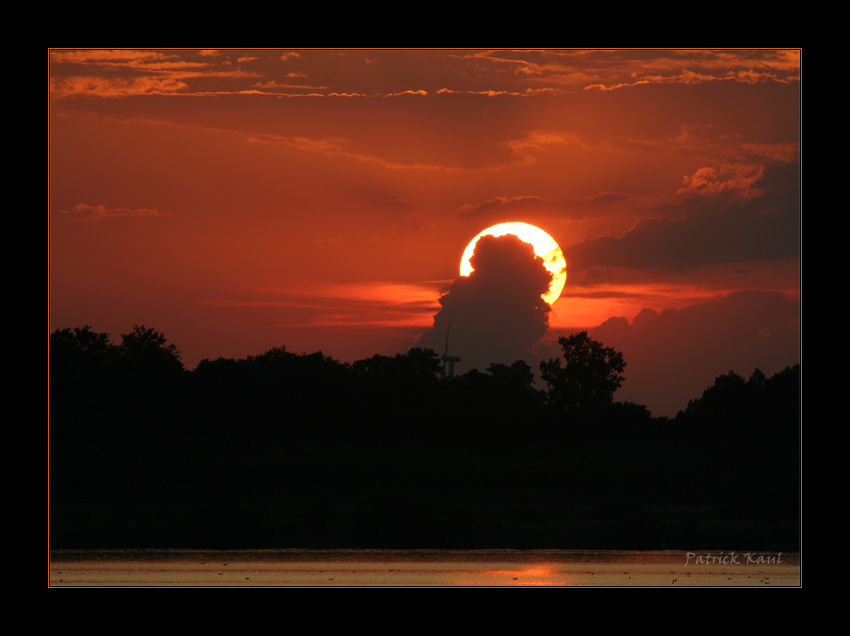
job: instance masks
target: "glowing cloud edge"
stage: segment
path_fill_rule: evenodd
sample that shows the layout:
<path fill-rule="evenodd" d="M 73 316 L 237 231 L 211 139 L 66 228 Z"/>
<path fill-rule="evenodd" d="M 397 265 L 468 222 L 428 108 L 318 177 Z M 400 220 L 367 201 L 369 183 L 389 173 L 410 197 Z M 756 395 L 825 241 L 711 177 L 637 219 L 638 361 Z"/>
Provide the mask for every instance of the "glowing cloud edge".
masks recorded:
<path fill-rule="evenodd" d="M 508 222 L 498 224 L 485 229 L 473 238 L 467 246 L 462 256 L 460 266 L 460 275 L 467 276 L 473 271 L 470 261 L 477 243 L 482 236 L 489 235 L 497 237 L 509 234 L 513 234 L 523 241 L 532 245 L 536 255 L 542 258 L 547 269 L 554 276 L 548 293 L 543 296 L 543 300 L 551 305 L 558 299 L 566 283 L 567 274 L 565 258 L 561 249 L 555 240 L 543 230 L 530 224 L 519 222 Z"/>

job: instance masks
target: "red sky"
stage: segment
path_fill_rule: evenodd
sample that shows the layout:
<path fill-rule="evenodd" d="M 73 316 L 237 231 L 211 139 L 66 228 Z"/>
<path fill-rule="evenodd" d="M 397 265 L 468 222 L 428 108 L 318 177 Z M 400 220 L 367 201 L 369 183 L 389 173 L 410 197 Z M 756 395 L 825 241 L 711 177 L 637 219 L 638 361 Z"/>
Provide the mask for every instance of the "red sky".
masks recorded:
<path fill-rule="evenodd" d="M 549 316 L 548 341 L 569 330 L 584 329 L 625 353 L 627 381 L 616 397 L 646 403 L 655 414 L 670 416 L 731 368 L 747 377 L 756 366 L 769 375 L 800 360 L 800 221 L 801 63 L 799 50 L 390 50 L 56 50 L 50 50 L 49 329 L 90 325 L 117 338 L 136 324 L 157 328 L 178 346 L 188 369 L 204 358 L 245 357 L 282 345 L 293 351 L 319 351 L 345 361 L 402 351 L 433 324 L 439 296 L 456 277 L 466 243 L 484 228 L 502 221 L 521 221 L 540 226 L 558 241 L 568 258 L 568 284 Z"/>

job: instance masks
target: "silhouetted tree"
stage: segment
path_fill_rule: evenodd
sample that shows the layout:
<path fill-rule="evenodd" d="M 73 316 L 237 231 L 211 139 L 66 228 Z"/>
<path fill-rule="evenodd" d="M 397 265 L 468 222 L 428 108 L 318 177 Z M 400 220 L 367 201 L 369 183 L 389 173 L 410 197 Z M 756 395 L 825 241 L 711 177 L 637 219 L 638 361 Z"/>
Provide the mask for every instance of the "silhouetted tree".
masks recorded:
<path fill-rule="evenodd" d="M 748 386 L 743 377 L 730 370 L 728 374 L 717 376 L 713 385 L 704 391 L 702 397 L 690 400 L 684 414 L 700 417 L 722 417 L 723 414 L 740 412 L 751 392 L 747 390 Z M 753 381 L 749 388 L 758 389 L 760 385 L 758 375 L 754 372 Z"/>
<path fill-rule="evenodd" d="M 134 325 L 132 331 L 121 336 L 122 342 L 118 349 L 119 356 L 123 366 L 133 371 L 148 372 L 160 372 L 171 373 L 183 371 L 184 367 L 180 359 L 180 353 L 175 344 L 167 344 L 167 339 L 162 333 L 154 329 L 147 329 L 142 325 Z"/>
<path fill-rule="evenodd" d="M 621 353 L 590 338 L 586 331 L 559 339 L 566 365 L 562 366 L 560 359 L 552 359 L 540 365 L 542 379 L 548 384 L 548 398 L 550 402 L 565 411 L 612 404 L 614 392 L 620 387 L 624 379 L 622 373 L 626 365 Z"/>
<path fill-rule="evenodd" d="M 50 337 L 50 370 L 52 381 L 71 382 L 79 380 L 89 380 L 103 375 L 116 357 L 116 348 L 111 344 L 108 333 L 98 333 L 93 331 L 88 324 L 81 328 L 55 330 Z"/>
<path fill-rule="evenodd" d="M 766 377 L 764 373 L 759 369 L 755 368 L 748 381 L 748 386 L 759 387 L 763 387 L 766 381 Z"/>

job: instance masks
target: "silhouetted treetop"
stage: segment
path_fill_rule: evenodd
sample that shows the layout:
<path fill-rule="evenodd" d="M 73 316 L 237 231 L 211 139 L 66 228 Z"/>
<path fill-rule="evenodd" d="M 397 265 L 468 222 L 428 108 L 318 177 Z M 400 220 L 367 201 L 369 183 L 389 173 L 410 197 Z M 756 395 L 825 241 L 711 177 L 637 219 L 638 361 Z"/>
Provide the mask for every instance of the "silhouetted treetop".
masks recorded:
<path fill-rule="evenodd" d="M 128 333 L 121 335 L 122 342 L 118 349 L 119 357 L 124 367 L 138 371 L 173 373 L 183 371 L 184 367 L 180 359 L 180 353 L 175 344 L 167 344 L 167 339 L 162 333 L 154 329 L 148 329 L 141 325 L 134 325 L 132 330 Z"/>
<path fill-rule="evenodd" d="M 115 346 L 110 341 L 108 333 L 98 333 L 93 331 L 89 324 L 79 328 L 55 330 L 50 337 L 50 368 L 52 377 L 67 380 L 74 378 L 80 378 L 103 372 L 113 363 L 117 353 Z"/>
<path fill-rule="evenodd" d="M 548 396 L 551 403 L 566 411 L 588 407 L 608 405 L 612 403 L 614 393 L 621 385 L 624 379 L 622 375 L 626 364 L 621 353 L 590 338 L 586 331 L 558 339 L 563 350 L 564 366 L 559 359 L 552 359 L 540 365 L 542 379 L 549 385 Z"/>
<path fill-rule="evenodd" d="M 713 421 L 721 424 L 738 426 L 743 423 L 749 424 L 756 421 L 769 422 L 773 425 L 780 423 L 793 428 L 797 423 L 798 409 L 789 409 L 788 404 L 799 403 L 800 391 L 800 364 L 789 367 L 769 378 L 758 368 L 754 370 L 748 381 L 733 371 L 716 377 L 713 385 L 704 390 L 702 397 L 690 400 L 686 409 L 678 414 L 677 418 L 687 418 L 695 422 Z"/>

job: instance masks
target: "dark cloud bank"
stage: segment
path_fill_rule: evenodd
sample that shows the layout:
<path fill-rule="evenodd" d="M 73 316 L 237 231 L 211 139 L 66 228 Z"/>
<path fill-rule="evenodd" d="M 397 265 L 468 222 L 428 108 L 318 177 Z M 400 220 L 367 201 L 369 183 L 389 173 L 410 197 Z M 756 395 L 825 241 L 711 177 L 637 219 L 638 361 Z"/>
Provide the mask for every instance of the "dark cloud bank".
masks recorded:
<path fill-rule="evenodd" d="M 621 267 L 643 269 L 683 270 L 724 263 L 737 263 L 797 257 L 800 252 L 799 165 L 774 162 L 765 167 L 763 177 L 755 183 L 760 190 L 746 197 L 738 190 L 728 190 L 713 194 L 685 194 L 677 203 L 664 206 L 656 210 L 668 218 L 643 219 L 621 238 L 603 237 L 574 245 L 565 252 L 571 271 L 586 270 L 596 267 Z"/>
<path fill-rule="evenodd" d="M 645 308 L 630 322 L 624 317 L 613 317 L 589 332 L 591 337 L 622 352 L 627 363 L 624 383 L 614 397 L 619 401 L 632 401 L 646 405 L 655 416 L 672 416 L 686 407 L 689 400 L 700 397 L 717 376 L 733 371 L 748 378 L 756 367 L 769 376 L 801 361 L 800 340 L 800 304 L 778 292 L 744 291 L 682 309 L 670 309 L 660 313 Z M 555 346 L 545 345 L 539 348 L 540 359 L 553 357 L 559 353 Z"/>

